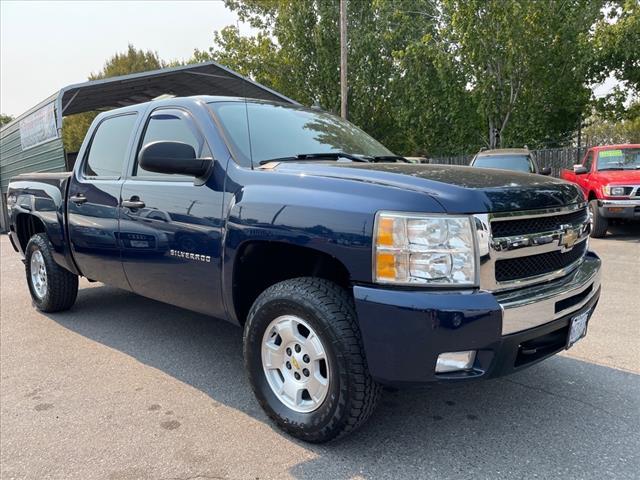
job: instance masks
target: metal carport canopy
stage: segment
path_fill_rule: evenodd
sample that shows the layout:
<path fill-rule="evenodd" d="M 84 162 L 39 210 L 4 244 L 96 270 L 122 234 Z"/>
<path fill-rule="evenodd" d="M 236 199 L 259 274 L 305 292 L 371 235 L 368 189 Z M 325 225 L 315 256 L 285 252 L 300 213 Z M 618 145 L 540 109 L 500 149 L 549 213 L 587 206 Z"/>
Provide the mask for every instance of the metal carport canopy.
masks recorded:
<path fill-rule="evenodd" d="M 71 85 L 60 90 L 56 102 L 58 126 L 62 126 L 62 116 L 91 111 L 106 110 L 144 102 L 164 94 L 177 96 L 210 95 L 244 97 L 298 104 L 295 101 L 214 62 L 202 63 L 163 69 L 97 80 Z"/>

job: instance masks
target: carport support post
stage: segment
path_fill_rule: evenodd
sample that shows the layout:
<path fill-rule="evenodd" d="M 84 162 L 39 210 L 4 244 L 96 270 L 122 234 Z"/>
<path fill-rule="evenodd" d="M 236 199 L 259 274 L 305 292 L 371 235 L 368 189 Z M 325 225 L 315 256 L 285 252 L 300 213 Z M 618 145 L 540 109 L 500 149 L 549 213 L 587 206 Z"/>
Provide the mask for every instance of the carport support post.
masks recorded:
<path fill-rule="evenodd" d="M 348 99 L 347 76 L 347 0 L 340 0 L 340 75 L 341 97 L 341 117 L 346 120 L 348 116 Z"/>

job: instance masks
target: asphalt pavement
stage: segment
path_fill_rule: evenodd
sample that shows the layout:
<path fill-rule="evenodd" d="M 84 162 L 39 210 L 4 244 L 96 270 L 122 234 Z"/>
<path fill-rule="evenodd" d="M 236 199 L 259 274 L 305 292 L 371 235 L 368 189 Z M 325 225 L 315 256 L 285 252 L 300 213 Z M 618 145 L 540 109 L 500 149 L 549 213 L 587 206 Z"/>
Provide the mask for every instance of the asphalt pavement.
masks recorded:
<path fill-rule="evenodd" d="M 638 479 L 640 462 L 640 225 L 617 230 L 604 240 L 591 240 L 591 247 L 603 257 L 603 290 L 600 304 L 591 321 L 588 336 L 570 350 L 511 377 L 477 383 L 384 393 L 381 404 L 367 425 L 352 435 L 328 445 L 309 445 L 287 436 L 272 426 L 253 397 L 243 369 L 240 329 L 223 321 L 192 313 L 99 284 L 82 281 L 77 303 L 68 313 L 41 314 L 31 305 L 22 264 L 3 234 L 1 238 L 0 403 L 0 479 L 285 479 L 493 479 L 497 478 Z"/>

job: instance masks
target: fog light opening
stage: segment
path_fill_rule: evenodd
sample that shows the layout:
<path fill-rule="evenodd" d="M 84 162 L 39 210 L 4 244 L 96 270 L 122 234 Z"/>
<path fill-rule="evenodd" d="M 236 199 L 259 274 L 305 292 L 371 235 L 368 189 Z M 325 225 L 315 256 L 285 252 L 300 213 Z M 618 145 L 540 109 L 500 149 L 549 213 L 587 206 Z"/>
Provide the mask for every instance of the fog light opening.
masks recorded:
<path fill-rule="evenodd" d="M 445 373 L 468 370 L 472 368 L 476 357 L 476 353 L 475 349 L 470 351 L 450 352 L 441 353 L 438 357 L 435 370 L 436 373 Z"/>

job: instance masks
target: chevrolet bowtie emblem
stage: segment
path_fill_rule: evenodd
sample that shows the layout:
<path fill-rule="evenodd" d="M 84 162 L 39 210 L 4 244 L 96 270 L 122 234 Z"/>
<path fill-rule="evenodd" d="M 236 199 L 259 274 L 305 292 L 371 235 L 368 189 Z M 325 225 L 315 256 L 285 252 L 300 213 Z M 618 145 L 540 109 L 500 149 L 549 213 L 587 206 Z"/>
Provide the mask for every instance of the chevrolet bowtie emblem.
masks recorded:
<path fill-rule="evenodd" d="M 295 369 L 299 369 L 300 368 L 299 364 L 295 358 L 293 357 L 291 357 L 291 362 Z"/>
<path fill-rule="evenodd" d="M 564 230 L 559 242 L 560 246 L 567 250 L 571 250 L 575 244 L 578 238 L 578 231 L 572 228 L 568 228 Z"/>

